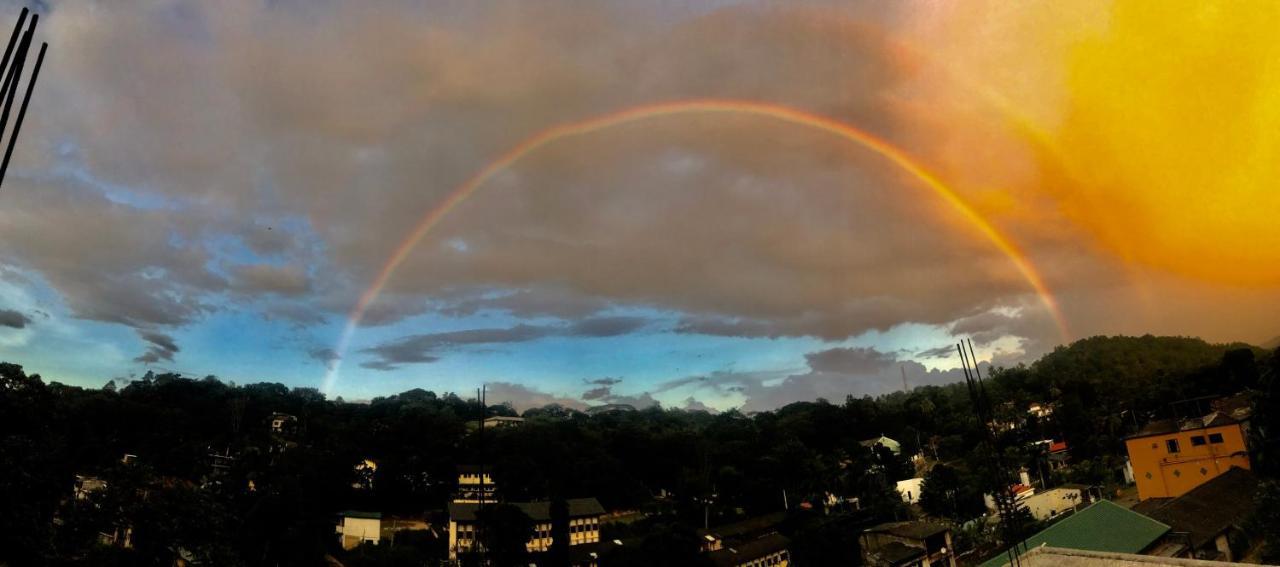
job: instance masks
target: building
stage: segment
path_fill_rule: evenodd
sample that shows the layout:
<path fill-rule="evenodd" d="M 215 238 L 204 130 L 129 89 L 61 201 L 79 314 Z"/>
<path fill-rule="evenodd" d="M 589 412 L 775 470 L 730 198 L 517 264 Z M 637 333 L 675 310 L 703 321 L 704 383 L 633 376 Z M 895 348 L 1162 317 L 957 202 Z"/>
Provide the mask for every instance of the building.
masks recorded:
<path fill-rule="evenodd" d="M 500 416 L 493 416 L 485 419 L 483 422 L 484 428 L 498 428 L 517 427 L 523 424 L 524 418 L 520 417 Z"/>
<path fill-rule="evenodd" d="M 276 412 L 271 415 L 270 420 L 270 426 L 273 433 L 280 434 L 292 433 L 297 423 L 297 417 L 289 414 Z"/>
<path fill-rule="evenodd" d="M 903 501 L 909 504 L 913 504 L 918 503 L 920 496 L 924 480 L 922 477 L 917 477 L 896 482 L 896 490 L 901 496 Z"/>
<path fill-rule="evenodd" d="M 956 562 L 952 542 L 952 535 L 949 527 L 939 523 L 920 521 L 883 523 L 865 530 L 860 537 L 864 564 L 876 567 L 928 567 L 939 566 L 956 567 Z"/>
<path fill-rule="evenodd" d="M 1190 419 L 1170 419 L 1153 421 L 1137 433 L 1126 439 L 1126 448 L 1137 486 L 1139 499 L 1178 497 L 1234 467 L 1250 469 L 1247 441 L 1247 423 L 1249 412 L 1248 406 L 1235 408 L 1228 412 L 1214 411 L 1204 416 Z"/>
<path fill-rule="evenodd" d="M 789 549 L 790 542 L 789 538 L 775 532 L 738 543 L 710 552 L 707 556 L 711 563 L 717 567 L 787 567 L 790 563 Z"/>
<path fill-rule="evenodd" d="M 1233 468 L 1176 498 L 1153 498 L 1141 502 L 1133 509 L 1170 526 L 1169 543 L 1179 548 L 1171 550 L 1170 554 L 1201 559 L 1231 561 L 1235 559 L 1231 543 L 1243 544 L 1247 548 L 1248 541 L 1242 526 L 1256 507 L 1254 499 L 1259 480 L 1251 471 L 1239 468 Z"/>
<path fill-rule="evenodd" d="M 901 455 L 901 447 L 900 443 L 882 434 L 879 437 L 866 440 L 859 442 L 862 446 L 874 451 L 877 446 L 882 446 L 889 449 L 894 455 Z"/>
<path fill-rule="evenodd" d="M 1029 550 L 1017 558 L 1019 567 L 1226 567 L 1241 566 L 1245 564 L 1140 555 L 1123 553 L 1101 552 L 1041 546 Z M 1000 566 L 1008 565 L 1007 561 Z"/>
<path fill-rule="evenodd" d="M 1101 500 L 1055 523 L 1017 545 L 1020 552 L 1044 546 L 1093 551 L 1134 554 L 1145 552 L 1159 545 L 1171 527 L 1134 511 L 1126 509 L 1107 500 Z M 1005 550 L 982 563 L 980 567 L 998 567 L 1009 563 L 1009 551 Z"/>
<path fill-rule="evenodd" d="M 1070 461 L 1070 457 L 1069 448 L 1066 441 L 1054 441 L 1049 446 L 1047 450 L 1047 459 L 1050 470 L 1055 471 L 1066 468 Z"/>
<path fill-rule="evenodd" d="M 1054 414 L 1054 406 L 1050 403 L 1046 403 L 1032 402 L 1028 408 L 1028 414 L 1039 419 L 1044 419 Z"/>
<path fill-rule="evenodd" d="M 491 469 L 480 465 L 459 465 L 457 469 L 458 473 L 458 487 L 452 502 L 461 503 L 497 502 L 496 485 L 491 475 Z"/>
<path fill-rule="evenodd" d="M 731 567 L 748 566 L 753 567 L 789 565 L 790 559 L 789 550 L 790 540 L 778 532 L 778 526 L 787 518 L 784 511 L 698 531 L 702 551 L 707 553 L 708 559 L 716 566 Z"/>
<path fill-rule="evenodd" d="M 344 549 L 352 549 L 366 542 L 377 544 L 381 538 L 381 514 L 377 512 L 368 512 L 351 510 L 343 512 L 340 516 L 341 519 L 335 530 L 340 538 L 341 544 Z"/>
<path fill-rule="evenodd" d="M 460 553 L 466 553 L 475 549 L 478 537 L 477 513 L 481 504 L 454 501 L 448 505 L 449 519 L 449 539 L 448 546 L 450 559 L 455 560 Z M 605 510 L 595 498 L 567 499 L 569 522 L 569 545 L 574 546 L 599 542 L 600 519 Z M 549 551 L 553 542 L 551 503 L 546 501 L 509 503 L 518 508 L 533 521 L 534 535 L 527 544 L 528 551 L 532 553 Z"/>

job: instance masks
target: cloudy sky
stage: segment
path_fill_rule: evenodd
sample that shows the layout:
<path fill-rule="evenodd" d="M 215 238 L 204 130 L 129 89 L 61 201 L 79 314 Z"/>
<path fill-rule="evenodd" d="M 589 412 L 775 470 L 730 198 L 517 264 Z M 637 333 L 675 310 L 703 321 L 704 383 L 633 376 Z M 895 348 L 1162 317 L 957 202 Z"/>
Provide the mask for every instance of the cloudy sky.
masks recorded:
<path fill-rule="evenodd" d="M 662 402 L 663 406 L 766 409 L 797 400 L 886 393 L 902 387 L 956 380 L 954 340 L 971 337 L 983 359 L 1005 365 L 1030 360 L 1069 339 L 1098 334 L 1174 334 L 1261 344 L 1280 334 L 1280 190 L 1280 74 L 1270 33 L 1280 21 L 1275 4 L 1055 2 L 436 1 L 134 0 L 40 3 L 40 37 L 51 49 L 0 202 L 0 357 L 65 383 L 94 386 L 156 370 L 326 388 L 330 395 L 360 400 L 413 388 L 466 392 L 488 382 L 496 399 L 528 405 Z M 957 196 L 953 203 L 882 151 L 797 121 L 736 111 L 663 113 L 548 141 L 497 169 L 415 241 L 409 235 L 486 166 L 549 129 L 645 106 L 711 99 L 742 101 L 818 116 L 880 140 Z M 1040 294 L 1017 259 L 1044 280 Z"/>

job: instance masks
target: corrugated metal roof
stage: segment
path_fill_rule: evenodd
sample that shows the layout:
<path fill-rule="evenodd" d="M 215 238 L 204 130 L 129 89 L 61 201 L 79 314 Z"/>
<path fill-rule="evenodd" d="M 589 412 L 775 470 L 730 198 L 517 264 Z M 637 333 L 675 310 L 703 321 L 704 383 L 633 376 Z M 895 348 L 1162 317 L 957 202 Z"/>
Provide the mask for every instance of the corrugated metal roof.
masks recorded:
<path fill-rule="evenodd" d="M 1025 547 L 1030 549 L 1046 545 L 1053 547 L 1117 553 L 1138 553 L 1145 549 L 1170 530 L 1170 526 L 1124 508 L 1107 500 L 1102 500 L 1054 524 L 1026 540 Z M 1008 562 L 1007 553 L 1003 552 L 983 563 L 980 567 L 999 567 Z"/>

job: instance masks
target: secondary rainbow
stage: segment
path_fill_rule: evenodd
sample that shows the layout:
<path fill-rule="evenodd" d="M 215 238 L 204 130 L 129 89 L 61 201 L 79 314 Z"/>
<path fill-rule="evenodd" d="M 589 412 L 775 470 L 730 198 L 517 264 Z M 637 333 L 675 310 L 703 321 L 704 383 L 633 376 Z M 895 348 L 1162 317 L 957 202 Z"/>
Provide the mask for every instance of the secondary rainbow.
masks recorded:
<path fill-rule="evenodd" d="M 638 106 L 578 121 L 556 125 L 533 134 L 486 165 L 458 186 L 439 204 L 427 212 L 395 250 L 352 309 L 335 350 L 339 357 L 331 364 L 321 390 L 328 394 L 336 381 L 343 357 L 354 333 L 368 310 L 415 247 L 442 219 L 495 176 L 531 153 L 549 144 L 568 138 L 586 135 L 605 129 L 649 119 L 690 114 L 725 114 L 763 117 L 828 133 L 878 154 L 910 175 L 948 204 L 1009 259 L 1036 294 L 1055 322 L 1063 338 L 1069 338 L 1068 326 L 1054 296 L 1035 267 L 1012 241 L 981 216 L 952 189 L 894 145 L 852 125 L 827 117 L 776 103 L 731 99 L 693 99 Z"/>

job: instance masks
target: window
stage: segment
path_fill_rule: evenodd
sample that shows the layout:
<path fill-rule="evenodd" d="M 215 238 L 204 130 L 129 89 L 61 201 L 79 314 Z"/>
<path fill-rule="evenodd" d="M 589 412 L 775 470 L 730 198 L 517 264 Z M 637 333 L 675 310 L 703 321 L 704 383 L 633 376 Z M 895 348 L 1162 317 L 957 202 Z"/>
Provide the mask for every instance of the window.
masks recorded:
<path fill-rule="evenodd" d="M 1170 439 L 1166 441 L 1166 447 L 1168 453 L 1179 453 L 1180 451 L 1179 444 L 1177 439 Z"/>
<path fill-rule="evenodd" d="M 1206 444 L 1205 436 L 1193 436 L 1190 438 L 1192 446 L 1201 446 Z"/>
<path fill-rule="evenodd" d="M 1208 436 L 1209 442 L 1213 444 L 1220 444 L 1224 442 L 1222 434 L 1218 433 L 1213 433 Z"/>

